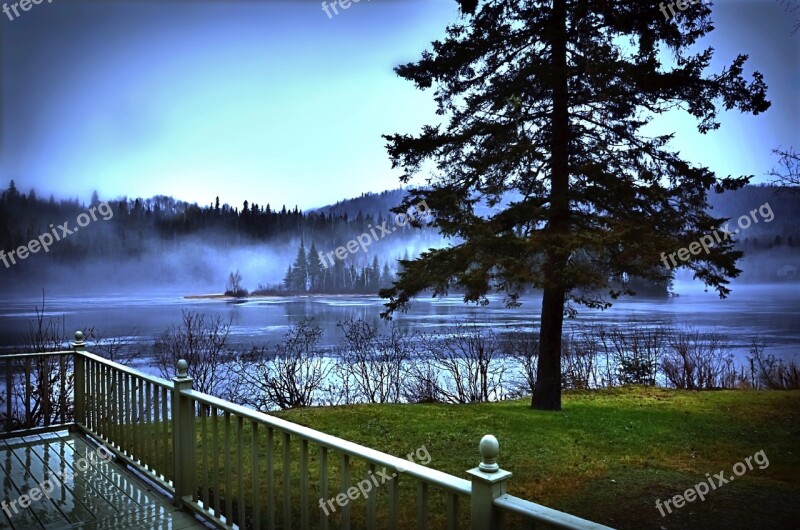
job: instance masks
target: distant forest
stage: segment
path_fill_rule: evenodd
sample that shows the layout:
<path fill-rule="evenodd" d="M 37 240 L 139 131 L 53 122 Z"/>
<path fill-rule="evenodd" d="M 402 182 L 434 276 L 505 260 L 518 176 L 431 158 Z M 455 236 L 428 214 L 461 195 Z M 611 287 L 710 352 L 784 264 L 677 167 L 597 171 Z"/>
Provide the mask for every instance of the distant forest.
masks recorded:
<path fill-rule="evenodd" d="M 275 269 L 284 271 L 283 276 L 250 274 L 240 279 L 237 289 L 265 293 L 354 293 L 373 294 L 393 281 L 401 258 L 407 259 L 428 248 L 442 246 L 446 242 L 432 229 L 400 226 L 384 239 L 372 241 L 366 252 L 347 253 L 346 259 L 319 259 L 373 228 L 382 225 L 395 228 L 395 216 L 390 210 L 402 200 L 404 190 L 392 190 L 377 194 L 367 194 L 308 212 L 247 201 L 239 207 L 222 204 L 217 196 L 204 207 L 164 196 L 108 200 L 114 217 L 107 221 L 97 220 L 85 229 L 54 244 L 47 252 L 28 257 L 23 266 L 0 267 L 6 279 L 25 280 L 28 273 L 50 265 L 79 266 L 91 261 L 133 261 L 147 254 L 169 252 L 180 242 L 190 240 L 200 241 L 215 251 L 215 258 L 224 260 L 230 249 L 248 245 L 264 248 L 280 248 L 283 264 L 275 263 Z M 746 258 L 740 265 L 745 281 L 779 280 L 776 270 L 799 265 L 800 245 L 800 195 L 777 192 L 772 186 L 748 186 L 741 190 L 711 197 L 714 215 L 731 217 L 732 228 L 739 216 L 769 201 L 775 216 L 771 223 L 754 224 L 738 236 L 738 247 L 746 252 Z M 102 202 L 95 192 L 88 205 L 76 199 L 42 198 L 34 191 L 22 194 L 12 180 L 0 196 L 0 248 L 8 253 L 68 220 L 74 229 L 77 216 Z M 639 292 L 667 294 L 668 286 L 647 284 L 630 278 L 632 287 Z M 231 259 L 221 278 L 247 265 Z M 225 287 L 220 280 L 218 285 L 208 285 L 220 291 Z"/>
<path fill-rule="evenodd" d="M 359 198 L 309 212 L 245 201 L 240 208 L 221 203 L 218 196 L 206 207 L 165 196 L 107 201 L 114 214 L 109 221 L 97 220 L 83 230 L 52 245 L 47 254 L 41 252 L 7 271 L 17 279 L 25 279 L 26 271 L 40 270 L 44 264 L 77 265 L 99 260 L 134 260 L 148 254 L 170 252 L 178 242 L 190 239 L 200 241 L 220 255 L 231 249 L 247 245 L 262 245 L 297 249 L 286 255 L 285 278 L 243 278 L 243 286 L 255 281 L 262 292 L 374 293 L 393 281 L 398 259 L 410 257 L 409 249 L 423 250 L 441 244 L 441 238 L 430 228 L 415 229 L 409 224 L 400 227 L 384 240 L 373 241 L 366 252 L 349 253 L 344 260 L 326 260 L 327 269 L 319 259 L 318 253 L 334 251 L 373 227 L 382 226 L 395 227 L 395 216 L 389 210 L 400 202 L 403 190 L 395 190 L 376 194 L 365 194 Z M 102 202 L 95 192 L 88 205 L 76 199 L 56 200 L 52 195 L 46 200 L 32 190 L 27 194 L 19 192 L 13 180 L 0 196 L 0 248 L 7 252 L 22 246 L 65 221 L 74 230 L 77 216 Z M 230 262 L 229 268 L 232 272 L 244 264 Z M 0 263 L 0 270 L 8 269 Z"/>

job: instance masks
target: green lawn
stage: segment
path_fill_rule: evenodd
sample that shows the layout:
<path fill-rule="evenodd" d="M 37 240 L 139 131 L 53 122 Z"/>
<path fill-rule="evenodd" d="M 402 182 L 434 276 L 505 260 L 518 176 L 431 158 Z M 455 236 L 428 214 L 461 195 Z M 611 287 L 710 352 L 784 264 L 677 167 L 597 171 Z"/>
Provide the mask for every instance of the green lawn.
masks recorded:
<path fill-rule="evenodd" d="M 501 441 L 500 466 L 513 472 L 509 493 L 618 528 L 800 528 L 800 424 L 800 391 L 737 391 L 695 392 L 631 387 L 596 391 L 566 392 L 562 413 L 532 411 L 527 400 L 475 405 L 416 404 L 412 405 L 370 405 L 316 408 L 281 412 L 280 417 L 399 456 L 425 445 L 432 458 L 429 466 L 461 477 L 479 462 L 477 443 L 484 434 L 492 433 Z M 756 467 L 708 494 L 704 503 L 697 500 L 663 517 L 655 507 L 656 499 L 665 500 L 724 470 L 727 478 L 735 464 L 763 449 L 770 463 L 764 470 Z"/>

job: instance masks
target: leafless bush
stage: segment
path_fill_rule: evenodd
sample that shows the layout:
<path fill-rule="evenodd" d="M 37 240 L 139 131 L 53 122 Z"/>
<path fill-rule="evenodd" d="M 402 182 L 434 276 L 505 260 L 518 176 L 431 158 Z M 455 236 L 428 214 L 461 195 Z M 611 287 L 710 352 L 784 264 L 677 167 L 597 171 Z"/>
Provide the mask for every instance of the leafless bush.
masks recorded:
<path fill-rule="evenodd" d="M 502 336 L 500 343 L 501 350 L 508 356 L 516 361 L 519 367 L 520 373 L 512 382 L 511 394 L 517 397 L 531 395 L 535 389 L 539 348 L 539 338 L 538 333 L 516 329 Z"/>
<path fill-rule="evenodd" d="M 702 333 L 695 329 L 685 328 L 676 331 L 669 339 L 669 344 L 662 363 L 662 368 L 668 382 L 676 388 L 697 390 L 706 389 L 722 388 L 726 381 L 730 380 L 729 374 L 735 371 L 733 364 L 733 357 L 722 335 L 715 333 Z"/>
<path fill-rule="evenodd" d="M 406 401 L 413 403 L 432 403 L 444 401 L 439 391 L 438 372 L 432 358 L 425 356 L 415 356 L 408 364 L 404 375 L 404 379 L 402 387 L 403 396 Z"/>
<path fill-rule="evenodd" d="M 613 348 L 613 359 L 616 366 L 618 381 L 623 385 L 628 384 L 654 386 L 656 383 L 657 373 L 667 345 L 667 330 L 662 327 L 644 327 L 634 322 L 628 330 L 624 330 L 619 327 L 612 327 L 605 333 L 604 342 Z"/>
<path fill-rule="evenodd" d="M 3 405 L 0 415 L 0 421 L 10 423 L 12 429 L 53 424 L 71 417 L 74 405 L 74 375 L 72 355 L 39 357 L 18 360 L 11 362 L 12 383 L 11 396 L 3 395 L 1 400 Z M 46 318 L 44 290 L 42 296 L 42 308 L 35 307 L 36 319 L 30 323 L 28 332 L 23 337 L 23 353 L 41 353 L 62 351 L 68 348 L 69 342 L 64 318 Z M 6 417 L 6 400 L 11 400 L 11 418 Z"/>
<path fill-rule="evenodd" d="M 592 387 L 598 379 L 598 370 L 597 361 L 600 347 L 592 328 L 582 327 L 577 329 L 573 329 L 570 334 L 562 339 L 562 388 L 585 389 Z"/>
<path fill-rule="evenodd" d="M 105 334 L 94 327 L 90 327 L 83 330 L 86 342 L 90 345 L 87 349 L 93 353 L 115 363 L 126 365 L 131 363 L 131 351 L 137 344 L 135 329 L 126 335 L 117 337 L 106 338 Z"/>
<path fill-rule="evenodd" d="M 800 389 L 800 367 L 794 359 L 788 362 L 778 358 L 771 354 L 766 355 L 764 351 L 767 345 L 754 339 L 750 349 L 751 355 L 747 358 L 750 364 L 753 386 L 757 388 L 764 388 L 772 390 Z"/>
<path fill-rule="evenodd" d="M 348 380 L 359 397 L 369 403 L 399 402 L 401 397 L 403 363 L 409 358 L 410 345 L 408 340 L 393 322 L 388 335 L 379 334 L 376 327 L 361 319 L 357 320 L 350 318 L 336 325 L 343 331 L 343 346 L 339 351 L 341 374 L 342 380 Z"/>
<path fill-rule="evenodd" d="M 333 368 L 333 364 L 325 360 L 318 346 L 321 336 L 321 329 L 312 325 L 312 320 L 306 319 L 290 328 L 285 334 L 282 342 L 276 345 L 274 354 L 269 354 L 267 347 L 254 348 L 252 354 L 256 360 L 252 363 L 238 363 L 235 371 L 242 383 L 240 399 L 242 403 L 263 411 L 272 410 L 276 407 L 283 409 L 312 406 L 320 393 L 326 390 L 324 386 Z"/>
<path fill-rule="evenodd" d="M 463 403 L 486 402 L 503 398 L 502 378 L 504 371 L 499 358 L 500 348 L 496 335 L 491 331 L 482 331 L 476 325 L 468 326 L 458 324 L 440 334 L 429 334 L 424 337 L 425 348 L 430 354 L 435 375 L 435 389 L 433 393 L 439 400 L 451 403 Z"/>
<path fill-rule="evenodd" d="M 24 352 L 33 352 L 37 353 L 61 351 L 68 349 L 70 337 L 66 331 L 65 318 L 63 315 L 59 318 L 45 318 L 46 312 L 46 301 L 44 291 L 42 293 L 42 308 L 35 307 L 36 320 L 29 323 L 29 329 L 27 333 L 23 335 Z"/>
<path fill-rule="evenodd" d="M 155 363 L 162 377 L 169 380 L 174 376 L 177 363 L 181 358 L 188 362 L 188 374 L 193 380 L 193 388 L 201 392 L 227 398 L 231 390 L 227 385 L 229 372 L 227 363 L 230 354 L 227 343 L 230 325 L 222 322 L 220 317 L 208 318 L 203 314 L 185 310 L 182 313 L 182 322 L 180 326 L 173 326 L 158 337 L 154 344 Z"/>

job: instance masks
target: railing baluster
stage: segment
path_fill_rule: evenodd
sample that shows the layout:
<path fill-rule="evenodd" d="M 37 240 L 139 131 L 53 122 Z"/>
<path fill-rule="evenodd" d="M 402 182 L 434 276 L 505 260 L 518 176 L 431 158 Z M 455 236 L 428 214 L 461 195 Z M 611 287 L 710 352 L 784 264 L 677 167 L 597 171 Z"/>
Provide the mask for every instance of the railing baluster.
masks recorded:
<path fill-rule="evenodd" d="M 117 439 L 118 449 L 124 453 L 125 452 L 126 436 L 125 403 L 125 394 L 124 373 L 120 370 L 116 375 L 118 411 L 118 424 L 117 431 L 118 429 Z"/>
<path fill-rule="evenodd" d="M 327 502 L 329 500 L 328 493 L 328 448 L 323 446 L 320 449 L 320 491 L 323 502 Z M 325 512 L 320 506 L 321 528 L 324 530 L 328 530 L 329 526 L 328 518 Z"/>
<path fill-rule="evenodd" d="M 199 489 L 198 501 L 202 501 L 204 510 L 209 510 L 210 506 L 208 493 L 209 489 L 208 478 L 208 448 L 207 425 L 207 405 L 197 402 L 199 408 L 200 426 L 200 435 L 201 451 L 198 469 L 200 478 L 198 483 Z"/>
<path fill-rule="evenodd" d="M 282 457 L 283 493 L 283 528 L 291 528 L 292 515 L 291 510 L 291 473 L 290 450 L 290 434 L 284 431 L 282 438 Z"/>
<path fill-rule="evenodd" d="M 275 530 L 275 495 L 274 472 L 274 429 L 268 426 L 267 431 L 266 456 L 267 468 L 267 496 L 266 494 L 267 503 L 266 507 L 267 511 L 267 526 L 268 530 Z"/>
<path fill-rule="evenodd" d="M 224 410 L 224 464 L 225 492 L 225 505 L 226 509 L 225 513 L 226 523 L 233 526 L 233 513 L 232 502 L 233 500 L 231 478 L 230 445 L 230 427 L 231 425 L 230 412 Z"/>
<path fill-rule="evenodd" d="M 144 381 L 136 377 L 138 393 L 138 412 L 137 417 L 138 421 L 139 443 L 138 449 L 141 454 L 140 454 L 138 459 L 144 467 L 144 460 L 146 457 L 147 442 L 146 437 L 146 426 L 143 417 L 145 415 L 144 408 Z"/>
<path fill-rule="evenodd" d="M 90 430 L 91 426 L 92 403 L 93 401 L 91 393 L 91 363 L 87 358 L 81 363 L 83 364 L 84 378 L 84 408 L 83 423 L 86 428 Z"/>
<path fill-rule="evenodd" d="M 115 375 L 116 392 L 117 396 L 116 400 L 117 404 L 117 445 L 120 450 L 123 450 L 126 438 L 125 425 L 125 419 L 124 417 L 125 411 L 124 382 L 123 373 L 119 370 Z"/>
<path fill-rule="evenodd" d="M 95 419 L 95 425 L 93 426 L 93 430 L 98 437 L 102 438 L 103 419 L 105 396 L 102 389 L 102 384 L 101 371 L 103 367 L 100 363 L 94 363 L 93 372 L 93 379 L 96 390 L 96 399 L 95 397 L 97 412 Z"/>
<path fill-rule="evenodd" d="M 162 452 L 159 449 L 160 445 L 159 441 L 160 437 L 161 420 L 160 399 L 161 392 L 159 386 L 154 386 L 153 391 L 153 417 L 154 421 L 153 430 L 154 456 L 155 474 L 157 477 L 165 475 L 163 464 L 164 454 L 168 451 L 165 446 Z"/>
<path fill-rule="evenodd" d="M 31 358 L 26 358 L 24 363 L 25 367 L 25 398 L 26 428 L 31 428 L 32 426 L 30 401 L 31 397 Z"/>
<path fill-rule="evenodd" d="M 152 384 L 148 381 L 144 381 L 145 406 L 144 417 L 145 439 L 145 447 L 146 467 L 152 472 L 154 468 L 154 464 L 153 457 L 155 453 L 152 452 L 153 446 L 151 442 L 153 438 L 153 424 L 151 420 L 152 406 Z"/>
<path fill-rule="evenodd" d="M 162 427 L 164 451 L 164 457 L 163 472 L 165 480 L 169 481 L 174 478 L 174 470 L 172 469 L 173 461 L 170 455 L 174 449 L 171 444 L 171 435 L 169 431 L 170 425 L 169 408 L 171 401 L 170 391 L 167 387 L 162 387 L 161 403 L 162 409 Z"/>
<path fill-rule="evenodd" d="M 40 381 L 41 389 L 40 398 L 42 402 L 43 421 L 45 427 L 50 425 L 50 405 L 52 396 L 50 394 L 49 380 L 50 370 L 50 359 L 47 357 L 43 357 L 38 365 L 41 367 L 40 376 Z"/>
<path fill-rule="evenodd" d="M 10 432 L 13 428 L 12 415 L 13 389 L 13 383 L 12 362 L 10 358 L 6 358 L 6 417 L 5 428 L 6 432 Z"/>
<path fill-rule="evenodd" d="M 367 512 L 367 524 L 368 528 L 375 528 L 376 526 L 377 501 L 378 491 L 373 491 L 368 494 L 367 503 L 368 501 Z M 369 474 L 370 480 L 374 475 L 377 467 L 373 464 L 369 464 Z"/>
<path fill-rule="evenodd" d="M 130 385 L 130 375 L 126 373 L 127 374 L 123 374 L 124 384 L 124 430 L 125 432 L 123 436 L 125 443 L 125 452 L 129 457 L 131 454 L 132 441 L 134 433 L 131 429 L 131 414 Z"/>
<path fill-rule="evenodd" d="M 107 415 L 106 418 L 105 432 L 106 440 L 109 440 L 113 438 L 114 415 L 114 390 L 113 375 L 114 369 L 110 366 L 106 366 L 104 373 L 104 382 L 106 390 Z"/>
<path fill-rule="evenodd" d="M 341 462 L 341 467 L 342 493 L 346 494 L 351 485 L 350 476 L 350 462 L 349 464 L 350 456 L 343 452 Z M 350 528 L 350 509 L 349 502 L 346 502 L 342 508 L 342 529 L 347 530 Z"/>
<path fill-rule="evenodd" d="M 300 468 L 301 520 L 301 526 L 304 530 L 308 530 L 309 526 L 309 505 L 308 486 L 309 464 L 309 442 L 305 439 L 301 439 Z"/>
<path fill-rule="evenodd" d="M 448 530 L 456 530 L 458 526 L 458 503 L 459 499 L 457 494 L 453 493 L 447 493 L 447 526 Z"/>
<path fill-rule="evenodd" d="M 237 423 L 237 502 L 238 509 L 237 512 L 237 523 L 240 529 L 245 527 L 245 505 L 244 478 L 243 455 L 244 451 L 243 446 L 243 417 L 236 415 Z"/>
<path fill-rule="evenodd" d="M 86 425 L 89 430 L 94 430 L 95 414 L 95 402 L 96 400 L 94 382 L 94 363 L 89 360 L 85 360 L 86 372 L 85 376 L 86 386 L 86 394 L 87 398 L 86 407 L 87 414 L 86 415 Z"/>
<path fill-rule="evenodd" d="M 258 422 L 251 420 L 251 458 L 252 500 L 253 526 L 255 530 L 260 530 L 261 526 L 260 513 L 260 504 L 261 500 L 260 491 L 260 477 L 258 433 Z"/>
<path fill-rule="evenodd" d="M 102 395 L 102 389 L 101 385 L 100 372 L 101 364 L 94 362 L 93 371 L 93 383 L 95 388 L 94 393 L 94 405 L 95 409 L 94 424 L 92 427 L 93 431 L 99 434 L 101 432 L 102 426 L 103 403 L 106 397 Z"/>
<path fill-rule="evenodd" d="M 417 530 L 427 530 L 428 508 L 428 483 L 421 481 L 417 483 Z"/>
<path fill-rule="evenodd" d="M 214 503 L 213 501 L 215 515 L 218 519 L 221 517 L 220 494 L 220 479 L 218 471 L 219 466 L 218 449 L 219 445 L 218 440 L 218 412 L 216 407 L 212 407 L 212 449 L 211 453 L 213 461 L 211 465 L 212 473 L 212 480 Z"/>
<path fill-rule="evenodd" d="M 110 428 L 112 424 L 112 401 L 111 397 L 112 393 L 111 386 L 109 378 L 110 378 L 111 368 L 107 365 L 102 365 L 101 377 L 103 386 L 104 398 L 104 408 L 103 436 L 106 440 L 110 438 Z"/>
<path fill-rule="evenodd" d="M 138 381 L 135 376 L 131 376 L 131 410 L 132 416 L 131 421 L 131 425 L 133 429 L 133 444 L 131 458 L 136 463 L 140 456 L 140 436 L 139 419 L 138 385 Z"/>
<path fill-rule="evenodd" d="M 99 434 L 101 430 L 102 422 L 102 416 L 104 396 L 102 394 L 101 380 L 99 372 L 100 372 L 101 365 L 95 362 L 92 371 L 93 376 L 92 380 L 94 387 L 94 401 L 95 415 L 93 419 L 94 423 L 92 429 L 95 432 Z"/>
<path fill-rule="evenodd" d="M 61 424 L 67 424 L 66 387 L 66 360 L 65 355 L 59 355 L 60 377 L 59 404 L 59 415 Z"/>
<path fill-rule="evenodd" d="M 99 391 L 99 398 L 98 396 L 100 410 L 98 426 L 97 427 L 97 431 L 102 440 L 106 435 L 106 427 L 108 411 L 108 398 L 107 389 L 105 383 L 105 372 L 106 366 L 99 363 L 97 365 L 97 376 Z"/>
<path fill-rule="evenodd" d="M 124 423 L 125 427 L 125 453 L 129 456 L 133 453 L 133 432 L 131 419 L 134 415 L 131 411 L 132 404 L 131 403 L 131 379 L 129 374 L 123 374 L 123 380 L 125 384 L 125 391 L 122 398 L 125 400 L 125 406 L 123 414 L 125 419 Z"/>

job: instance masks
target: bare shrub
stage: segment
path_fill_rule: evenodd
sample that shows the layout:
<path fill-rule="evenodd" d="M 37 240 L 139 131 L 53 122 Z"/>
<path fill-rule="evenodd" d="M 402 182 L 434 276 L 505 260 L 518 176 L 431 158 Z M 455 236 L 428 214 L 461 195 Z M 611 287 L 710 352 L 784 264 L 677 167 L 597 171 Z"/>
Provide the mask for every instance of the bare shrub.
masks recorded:
<path fill-rule="evenodd" d="M 766 344 L 753 339 L 748 360 L 750 364 L 751 378 L 754 387 L 776 390 L 800 389 L 800 367 L 794 359 L 788 362 L 769 354 L 765 355 Z"/>
<path fill-rule="evenodd" d="M 619 382 L 624 385 L 628 384 L 654 386 L 667 343 L 668 334 L 665 328 L 659 326 L 655 327 L 644 327 L 638 323 L 633 322 L 629 330 L 624 330 L 619 327 L 611 327 L 604 337 L 613 349 L 613 357 Z"/>
<path fill-rule="evenodd" d="M 0 415 L 0 421 L 8 423 L 12 429 L 54 424 L 71 418 L 74 408 L 74 379 L 73 360 L 71 355 L 38 357 L 11 361 L 10 368 L 12 375 L 11 395 L 3 395 L 1 400 L 3 405 Z M 45 307 L 46 301 L 43 290 L 41 308 L 35 306 L 36 320 L 30 323 L 28 332 L 23 335 L 23 353 L 43 353 L 68 350 L 69 342 L 64 318 L 47 318 Z M 6 400 L 11 400 L 11 418 L 6 417 Z"/>
<path fill-rule="evenodd" d="M 101 332 L 96 328 L 91 327 L 83 330 L 86 342 L 91 345 L 87 349 L 95 354 L 113 362 L 124 365 L 129 365 L 132 359 L 133 347 L 137 347 L 136 330 L 132 330 L 129 334 L 123 336 L 106 338 L 105 333 Z"/>
<path fill-rule="evenodd" d="M 341 378 L 350 382 L 358 397 L 369 403 L 382 403 L 399 402 L 401 397 L 403 364 L 409 358 L 410 346 L 408 340 L 392 322 L 388 336 L 379 334 L 376 327 L 363 320 L 350 318 L 337 324 L 343 334 L 343 347 L 338 350 L 342 369 Z"/>
<path fill-rule="evenodd" d="M 598 371 L 597 360 L 600 347 L 592 327 L 580 327 L 570 331 L 570 334 L 562 339 L 562 387 L 566 389 L 584 389 L 591 388 L 598 378 Z"/>
<path fill-rule="evenodd" d="M 206 315 L 185 309 L 182 313 L 182 323 L 178 326 L 173 326 L 157 337 L 154 347 L 155 363 L 162 377 L 170 380 L 175 374 L 177 363 L 181 358 L 188 362 L 188 374 L 193 380 L 193 388 L 201 392 L 227 398 L 231 390 L 227 385 L 229 372 L 227 361 L 231 358 L 227 342 L 231 324 L 223 323 L 220 317 L 207 318 Z"/>
<path fill-rule="evenodd" d="M 528 396 L 532 394 L 535 388 L 539 350 L 539 337 L 538 333 L 525 331 L 521 329 L 516 329 L 500 337 L 500 347 L 504 354 L 513 359 L 519 367 L 519 373 L 511 382 L 512 386 L 510 394 L 516 397 Z"/>
<path fill-rule="evenodd" d="M 319 327 L 313 326 L 311 319 L 304 319 L 286 332 L 281 343 L 277 344 L 273 354 L 270 354 L 267 347 L 254 348 L 250 355 L 255 361 L 251 363 L 241 362 L 237 364 L 236 372 L 242 385 L 238 401 L 262 411 L 274 410 L 275 407 L 282 409 L 312 406 L 319 398 L 319 394 L 325 390 L 325 383 L 333 368 L 333 364 L 325 360 L 319 346 L 322 331 Z"/>
<path fill-rule="evenodd" d="M 702 333 L 692 328 L 685 328 L 676 331 L 668 340 L 668 345 L 662 364 L 662 368 L 668 382 L 676 388 L 696 390 L 722 388 L 724 383 L 730 379 L 729 374 L 734 371 L 733 362 L 733 357 L 722 335 L 715 333 Z"/>
<path fill-rule="evenodd" d="M 491 331 L 483 331 L 475 325 L 468 326 L 459 323 L 441 334 L 429 334 L 424 337 L 425 348 L 429 352 L 432 363 L 426 372 L 435 371 L 435 380 L 427 383 L 435 383 L 435 388 L 432 393 L 441 401 L 452 403 L 464 403 L 485 402 L 503 399 L 502 377 L 504 370 L 499 358 L 500 348 L 496 335 Z"/>
<path fill-rule="evenodd" d="M 433 359 L 428 356 L 415 356 L 408 363 L 404 376 L 402 387 L 403 397 L 406 401 L 413 403 L 432 403 L 445 401 L 439 391 L 438 373 Z"/>

